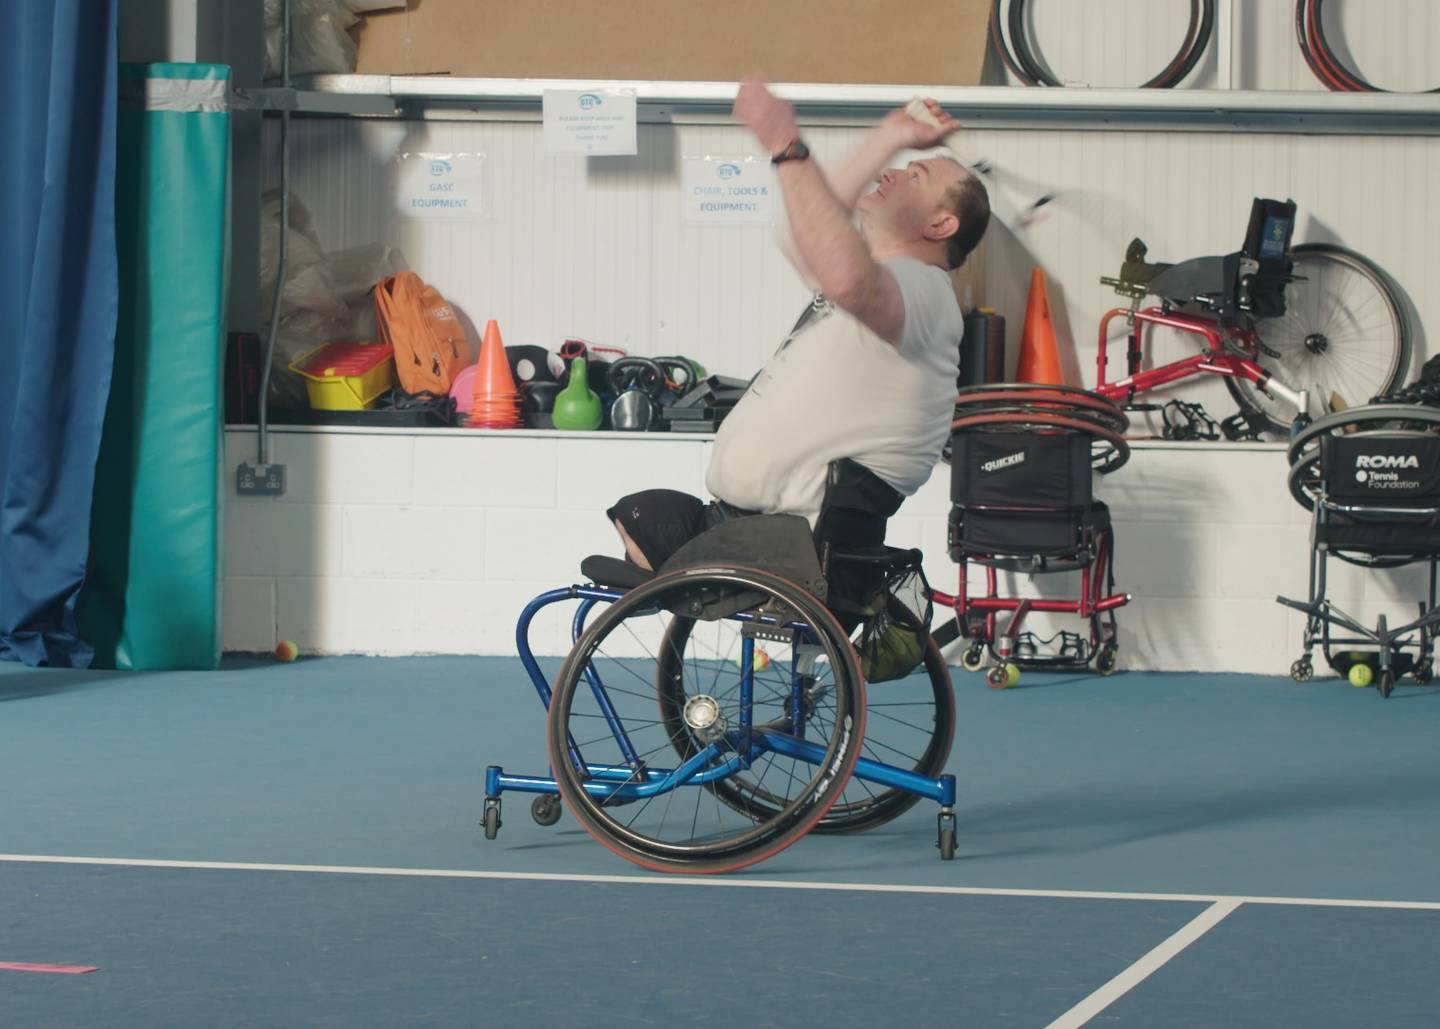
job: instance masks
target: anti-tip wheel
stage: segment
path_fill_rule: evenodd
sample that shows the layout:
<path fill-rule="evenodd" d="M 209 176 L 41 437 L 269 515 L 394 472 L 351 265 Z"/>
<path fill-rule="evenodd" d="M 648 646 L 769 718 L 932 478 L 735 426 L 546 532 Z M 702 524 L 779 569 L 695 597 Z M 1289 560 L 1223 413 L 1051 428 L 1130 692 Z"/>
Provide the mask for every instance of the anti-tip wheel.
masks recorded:
<path fill-rule="evenodd" d="M 482 824 L 486 840 L 493 840 L 497 838 L 498 831 L 502 823 L 500 817 L 501 807 L 499 798 L 486 798 Z"/>
<path fill-rule="evenodd" d="M 532 819 L 539 825 L 544 826 L 554 826 L 560 819 L 562 814 L 562 806 L 558 795 L 541 794 L 533 799 L 531 806 Z"/>

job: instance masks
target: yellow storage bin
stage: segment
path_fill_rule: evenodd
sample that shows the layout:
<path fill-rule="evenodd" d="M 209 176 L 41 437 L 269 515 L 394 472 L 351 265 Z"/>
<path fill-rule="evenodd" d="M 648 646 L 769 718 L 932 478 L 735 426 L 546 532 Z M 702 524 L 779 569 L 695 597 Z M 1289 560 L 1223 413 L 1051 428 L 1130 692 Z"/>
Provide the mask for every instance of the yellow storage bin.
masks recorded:
<path fill-rule="evenodd" d="M 325 410 L 365 410 L 392 388 L 396 379 L 393 349 L 389 344 L 346 342 L 330 342 L 304 354 L 289 365 L 290 369 L 305 378 L 311 408 Z"/>

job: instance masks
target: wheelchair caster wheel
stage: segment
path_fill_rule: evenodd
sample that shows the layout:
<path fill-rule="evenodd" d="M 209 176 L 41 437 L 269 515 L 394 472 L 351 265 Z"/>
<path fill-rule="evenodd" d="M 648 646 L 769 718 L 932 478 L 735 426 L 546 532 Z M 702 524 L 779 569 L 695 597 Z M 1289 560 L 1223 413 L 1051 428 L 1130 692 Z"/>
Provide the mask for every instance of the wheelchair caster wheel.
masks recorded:
<path fill-rule="evenodd" d="M 1115 672 L 1117 665 L 1117 651 L 1115 645 L 1104 645 L 1098 651 L 1095 658 L 1095 671 L 1102 676 L 1109 676 Z"/>
<path fill-rule="evenodd" d="M 1433 670 L 1427 659 L 1421 663 L 1416 665 L 1412 672 L 1412 677 L 1414 682 L 1419 685 L 1424 685 L 1430 683 L 1433 678 Z"/>
<path fill-rule="evenodd" d="M 1293 662 L 1290 671 L 1291 678 L 1298 683 L 1310 682 L 1313 677 L 1314 671 L 1313 664 L 1307 659 L 1302 658 Z"/>
<path fill-rule="evenodd" d="M 498 831 L 502 823 L 500 818 L 501 808 L 501 800 L 497 797 L 486 797 L 485 804 L 482 826 L 483 825 L 486 840 L 493 840 L 497 838 Z"/>
<path fill-rule="evenodd" d="M 1395 683 L 1395 677 L 1393 671 L 1388 669 L 1381 672 L 1378 678 L 1378 686 L 1382 698 L 1388 698 L 1392 693 Z"/>
<path fill-rule="evenodd" d="M 531 814 L 534 821 L 540 826 L 551 826 L 559 822 L 562 812 L 562 806 L 558 795 L 538 795 L 531 803 Z"/>
<path fill-rule="evenodd" d="M 1020 680 L 1020 669 L 1016 664 L 1006 662 L 992 667 L 986 674 L 986 681 L 988 686 L 993 689 L 1007 689 L 1015 685 Z"/>
<path fill-rule="evenodd" d="M 974 644 L 965 650 L 961 658 L 961 667 L 968 672 L 975 672 L 980 670 L 984 663 L 985 655 L 983 646 L 979 644 Z"/>
<path fill-rule="evenodd" d="M 938 830 L 937 845 L 942 860 L 953 860 L 956 848 L 956 834 L 953 811 L 947 809 L 938 814 Z"/>

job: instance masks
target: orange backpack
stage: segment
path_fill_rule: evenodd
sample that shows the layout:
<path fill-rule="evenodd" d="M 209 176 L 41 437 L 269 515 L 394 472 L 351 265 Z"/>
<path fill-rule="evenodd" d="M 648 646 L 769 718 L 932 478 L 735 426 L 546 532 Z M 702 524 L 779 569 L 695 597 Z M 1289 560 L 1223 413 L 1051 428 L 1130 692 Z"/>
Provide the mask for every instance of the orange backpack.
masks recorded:
<path fill-rule="evenodd" d="M 442 295 L 413 272 L 408 271 L 380 281 L 374 289 L 378 331 L 381 341 L 392 345 L 400 385 L 405 392 L 448 394 L 454 377 L 470 362 L 470 350 L 465 330 Z"/>

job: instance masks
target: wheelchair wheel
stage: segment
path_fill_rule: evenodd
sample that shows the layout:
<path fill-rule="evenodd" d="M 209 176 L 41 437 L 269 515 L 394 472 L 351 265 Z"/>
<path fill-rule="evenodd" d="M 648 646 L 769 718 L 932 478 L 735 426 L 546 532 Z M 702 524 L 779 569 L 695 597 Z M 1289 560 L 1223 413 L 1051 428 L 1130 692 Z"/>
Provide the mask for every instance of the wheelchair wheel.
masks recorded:
<path fill-rule="evenodd" d="M 934 638 L 927 638 L 922 665 L 905 678 L 866 687 L 866 731 L 861 743 L 861 756 L 933 778 L 942 774 L 954 739 L 955 700 L 948 668 Z M 688 727 L 682 714 L 689 697 L 679 667 L 696 645 L 691 639 L 698 623 L 694 619 L 676 618 L 671 622 L 662 651 L 658 685 L 662 717 L 683 761 L 702 749 L 703 743 Z M 832 806 L 812 831 L 831 834 L 863 831 L 888 822 L 913 806 L 921 798 L 908 791 L 886 787 L 852 777 Z M 742 813 L 763 807 L 773 812 L 783 807 L 784 798 L 743 775 L 718 781 L 708 786 L 723 802 Z M 898 619 L 915 620 L 906 605 L 892 600 L 890 615 Z M 698 647 L 709 650 L 709 643 L 699 642 Z"/>
<path fill-rule="evenodd" d="M 857 659 L 843 630 L 820 601 L 797 585 L 760 570 L 732 566 L 677 570 L 633 589 L 600 614 L 578 641 L 557 676 L 548 719 L 549 756 L 565 806 L 596 841 L 636 864 L 660 871 L 723 872 L 738 869 L 775 854 L 813 829 L 843 792 L 858 757 L 865 719 L 864 686 Z"/>
<path fill-rule="evenodd" d="M 1326 244 L 1302 244 L 1290 249 L 1296 280 L 1285 287 L 1285 314 L 1258 322 L 1256 329 L 1264 349 L 1260 361 L 1293 389 L 1310 389 L 1310 417 L 1361 405 L 1399 386 L 1408 369 L 1412 343 L 1396 287 L 1379 267 L 1361 255 L 1342 247 Z M 1227 376 L 1224 382 L 1239 406 L 1259 412 L 1270 431 L 1285 432 L 1298 415 L 1286 401 L 1268 396 L 1248 381 Z"/>
<path fill-rule="evenodd" d="M 934 639 L 927 639 L 922 665 L 904 679 L 865 687 L 865 734 L 861 744 L 861 756 L 933 778 L 943 772 L 955 735 L 955 690 L 950 683 L 950 671 Z M 828 833 L 862 832 L 887 822 L 914 806 L 920 795 L 853 778 L 811 832 Z M 661 650 L 660 712 L 682 761 L 694 756 L 704 744 L 685 724 L 684 708 L 689 696 L 680 667 L 697 625 L 696 620 L 679 617 L 671 622 Z M 783 806 L 783 798 L 744 776 L 716 781 L 708 787 L 725 803 L 744 813 L 764 807 L 773 812 Z M 891 617 L 910 617 L 909 609 L 899 602 L 892 602 Z"/>

